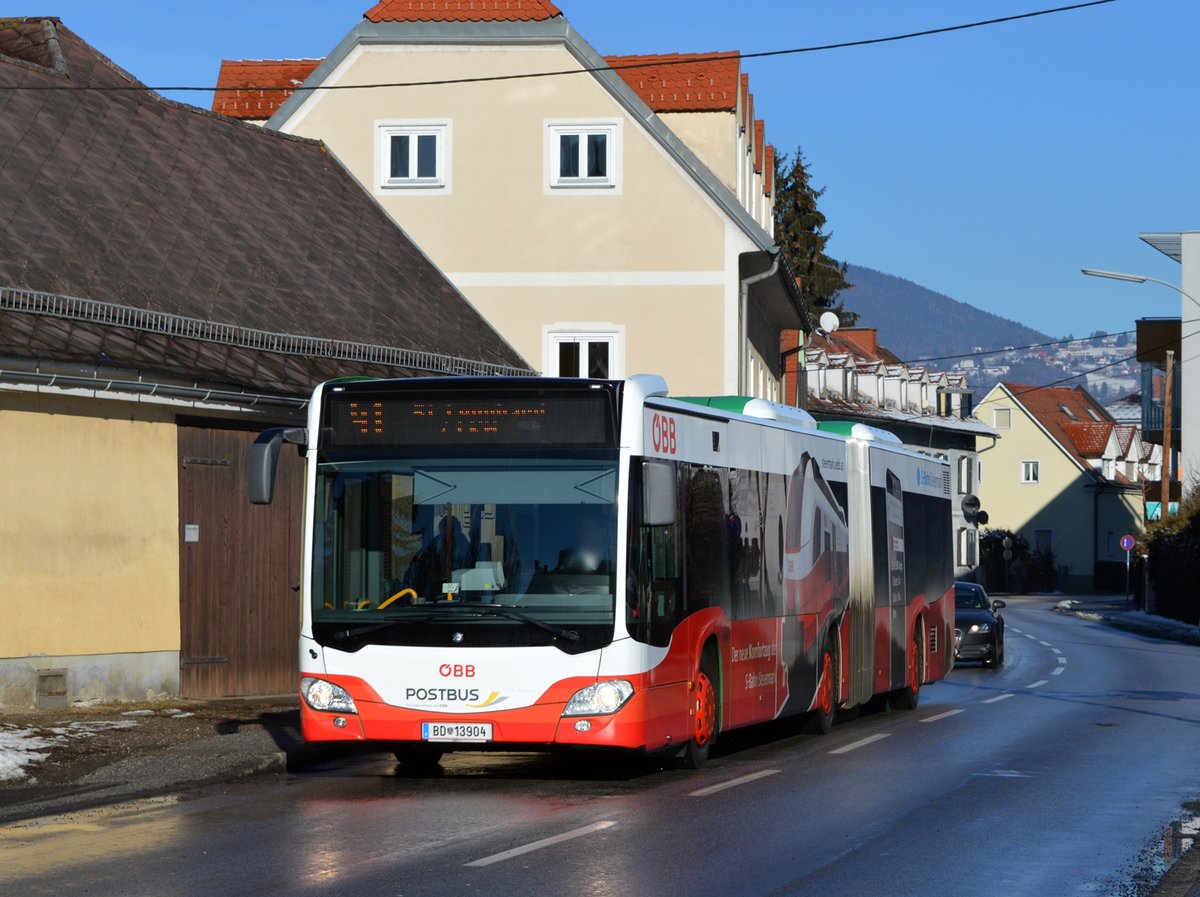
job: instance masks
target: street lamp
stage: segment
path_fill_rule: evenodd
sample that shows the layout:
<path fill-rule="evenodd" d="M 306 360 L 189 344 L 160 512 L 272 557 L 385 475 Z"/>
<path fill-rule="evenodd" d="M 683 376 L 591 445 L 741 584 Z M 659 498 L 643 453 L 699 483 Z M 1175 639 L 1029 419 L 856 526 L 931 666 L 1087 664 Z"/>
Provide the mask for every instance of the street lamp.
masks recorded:
<path fill-rule="evenodd" d="M 1169 287 L 1182 295 L 1200 307 L 1200 302 L 1182 289 L 1168 281 L 1146 275 L 1134 274 L 1087 268 L 1082 268 L 1081 272 L 1085 275 L 1136 283 L 1152 282 Z"/>

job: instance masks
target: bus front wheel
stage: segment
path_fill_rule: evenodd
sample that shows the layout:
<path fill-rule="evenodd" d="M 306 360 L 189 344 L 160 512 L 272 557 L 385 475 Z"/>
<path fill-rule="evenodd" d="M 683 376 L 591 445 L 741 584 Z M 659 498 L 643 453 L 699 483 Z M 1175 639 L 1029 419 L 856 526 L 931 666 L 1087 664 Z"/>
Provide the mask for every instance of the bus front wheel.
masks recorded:
<path fill-rule="evenodd" d="M 695 677 L 692 696 L 693 706 L 692 737 L 685 746 L 681 755 L 682 765 L 690 769 L 700 769 L 705 763 L 717 734 L 719 716 L 718 712 L 719 704 L 715 675 L 710 673 L 711 665 L 703 662 Z"/>

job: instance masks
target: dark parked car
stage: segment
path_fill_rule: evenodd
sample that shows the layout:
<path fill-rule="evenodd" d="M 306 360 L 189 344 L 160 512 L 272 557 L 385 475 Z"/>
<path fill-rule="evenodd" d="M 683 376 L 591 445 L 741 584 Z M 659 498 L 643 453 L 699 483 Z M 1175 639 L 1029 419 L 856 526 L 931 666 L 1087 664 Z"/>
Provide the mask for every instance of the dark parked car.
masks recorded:
<path fill-rule="evenodd" d="M 956 611 L 955 616 L 955 661 L 981 661 L 985 667 L 1002 666 L 1004 658 L 1004 621 L 999 612 L 1006 604 L 1001 600 L 990 601 L 983 587 L 975 583 L 955 582 Z"/>

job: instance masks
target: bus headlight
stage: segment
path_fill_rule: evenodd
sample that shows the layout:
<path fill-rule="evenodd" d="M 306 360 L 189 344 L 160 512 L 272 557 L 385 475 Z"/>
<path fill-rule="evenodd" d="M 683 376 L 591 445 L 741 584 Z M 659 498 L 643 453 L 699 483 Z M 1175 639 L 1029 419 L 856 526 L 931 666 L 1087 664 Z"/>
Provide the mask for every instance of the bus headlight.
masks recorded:
<path fill-rule="evenodd" d="M 322 679 L 304 677 L 301 681 L 301 693 L 307 704 L 315 710 L 348 713 L 357 713 L 356 707 L 352 698 L 346 690 L 337 685 Z"/>
<path fill-rule="evenodd" d="M 634 691 L 632 684 L 625 680 L 608 680 L 587 687 L 576 692 L 569 701 L 563 713 L 564 716 L 604 715 L 615 713 L 630 699 Z"/>

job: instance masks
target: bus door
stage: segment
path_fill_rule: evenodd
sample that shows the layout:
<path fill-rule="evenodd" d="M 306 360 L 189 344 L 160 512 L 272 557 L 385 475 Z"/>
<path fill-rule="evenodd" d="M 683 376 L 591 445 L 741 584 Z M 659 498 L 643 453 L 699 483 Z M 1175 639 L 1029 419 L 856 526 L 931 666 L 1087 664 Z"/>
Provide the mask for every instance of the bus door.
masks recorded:
<path fill-rule="evenodd" d="M 889 467 L 886 472 L 885 506 L 887 541 L 887 584 L 890 613 L 891 657 L 891 683 L 898 688 L 906 681 L 907 630 L 906 623 L 906 595 L 904 541 L 903 491 L 900 477 Z"/>

